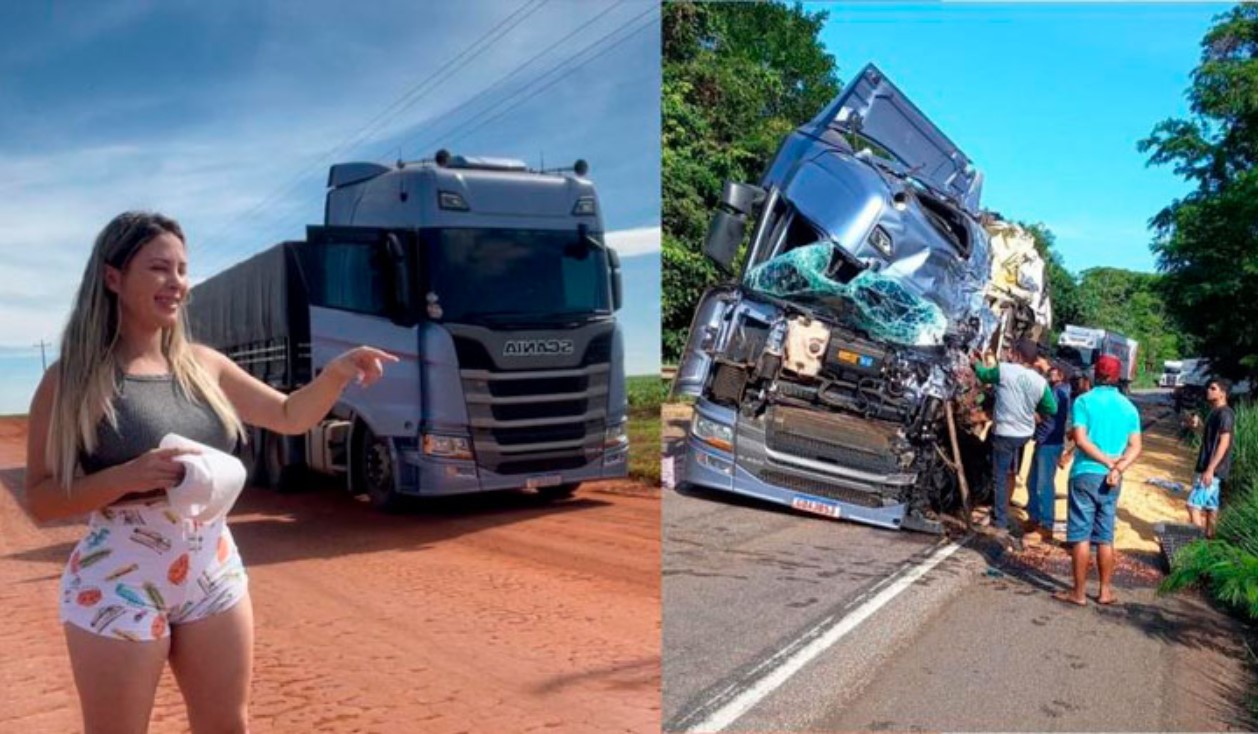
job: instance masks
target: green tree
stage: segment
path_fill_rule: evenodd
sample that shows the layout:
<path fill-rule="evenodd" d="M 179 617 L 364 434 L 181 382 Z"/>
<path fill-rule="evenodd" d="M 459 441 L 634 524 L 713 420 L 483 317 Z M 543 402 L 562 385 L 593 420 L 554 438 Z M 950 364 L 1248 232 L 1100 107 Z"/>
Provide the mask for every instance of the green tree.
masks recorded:
<path fill-rule="evenodd" d="M 1018 222 L 1034 238 L 1037 251 L 1045 261 L 1050 296 L 1052 300 L 1052 320 L 1051 339 L 1055 344 L 1057 336 L 1066 324 L 1081 324 L 1080 296 L 1077 280 L 1066 268 L 1062 256 L 1055 248 L 1056 236 L 1045 223 Z"/>
<path fill-rule="evenodd" d="M 1218 16 L 1202 42 L 1202 55 L 1187 93 L 1191 111 L 1190 119 L 1168 119 L 1156 125 L 1150 136 L 1139 143 L 1139 151 L 1150 153 L 1150 165 L 1169 165 L 1196 187 L 1190 194 L 1169 204 L 1151 220 L 1157 234 L 1151 247 L 1166 278 L 1162 286 L 1168 307 L 1183 330 L 1197 339 L 1202 355 L 1210 358 L 1215 369 L 1230 377 L 1258 377 L 1258 260 L 1258 82 L 1258 5 L 1244 3 Z"/>
<path fill-rule="evenodd" d="M 744 4 L 674 2 L 665 5 L 663 18 L 662 145 L 662 327 L 664 360 L 679 358 L 694 307 L 704 288 L 720 279 L 701 253 L 707 226 L 724 180 L 758 181 L 784 135 L 812 116 L 840 91 L 834 61 L 817 38 L 827 13 L 806 13 L 800 4 L 790 6 L 775 2 Z"/>
<path fill-rule="evenodd" d="M 1163 360 L 1186 356 L 1187 343 L 1180 335 L 1170 315 L 1163 295 L 1162 276 L 1113 268 L 1101 267 L 1084 271 L 1081 276 L 1078 291 L 1081 322 L 1075 322 L 1095 327 L 1115 331 L 1138 341 L 1138 379 L 1160 373 Z"/>

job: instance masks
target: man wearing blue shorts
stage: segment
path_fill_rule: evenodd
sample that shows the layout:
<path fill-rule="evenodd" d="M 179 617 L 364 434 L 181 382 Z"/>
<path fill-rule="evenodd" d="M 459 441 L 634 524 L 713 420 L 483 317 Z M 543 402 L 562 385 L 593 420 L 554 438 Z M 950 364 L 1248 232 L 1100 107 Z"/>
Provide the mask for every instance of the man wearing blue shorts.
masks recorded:
<path fill-rule="evenodd" d="M 1053 595 L 1059 600 L 1082 606 L 1087 605 L 1086 584 L 1090 561 L 1090 546 L 1096 546 L 1100 587 L 1096 600 L 1104 606 L 1118 601 L 1111 586 L 1115 560 L 1113 545 L 1115 517 L 1123 473 L 1136 461 L 1142 449 L 1139 413 L 1133 404 L 1116 388 L 1121 372 L 1121 363 L 1115 358 L 1106 354 L 1098 359 L 1095 366 L 1095 387 L 1074 401 L 1072 434 L 1078 451 L 1070 473 L 1067 543 L 1072 545 L 1073 589 Z"/>
<path fill-rule="evenodd" d="M 1231 407 L 1227 404 L 1229 385 L 1225 380 L 1214 379 L 1207 384 L 1206 399 L 1212 410 L 1207 418 L 1195 470 L 1197 475 L 1187 502 L 1190 521 L 1204 530 L 1207 538 L 1214 538 L 1215 524 L 1219 508 L 1221 483 L 1226 481 L 1230 470 L 1235 416 Z"/>

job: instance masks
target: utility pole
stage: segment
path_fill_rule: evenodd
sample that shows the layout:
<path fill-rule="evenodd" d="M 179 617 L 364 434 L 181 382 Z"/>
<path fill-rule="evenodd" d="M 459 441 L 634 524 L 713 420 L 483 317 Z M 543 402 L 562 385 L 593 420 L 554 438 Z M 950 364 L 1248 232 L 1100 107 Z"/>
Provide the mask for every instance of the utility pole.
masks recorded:
<path fill-rule="evenodd" d="M 52 344 L 41 339 L 36 345 L 41 349 L 41 361 L 44 371 L 47 371 L 46 352 L 46 347 Z"/>

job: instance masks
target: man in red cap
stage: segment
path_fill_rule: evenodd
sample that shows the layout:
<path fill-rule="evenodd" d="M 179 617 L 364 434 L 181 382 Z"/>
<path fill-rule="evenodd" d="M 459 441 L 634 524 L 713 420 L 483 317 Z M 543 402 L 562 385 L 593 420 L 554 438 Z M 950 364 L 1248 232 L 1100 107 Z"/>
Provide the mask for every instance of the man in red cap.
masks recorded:
<path fill-rule="evenodd" d="M 1072 545 L 1073 589 L 1053 595 L 1059 600 L 1083 606 L 1087 603 L 1085 591 L 1090 562 L 1089 547 L 1096 546 L 1100 586 L 1096 601 L 1104 606 L 1118 601 L 1111 586 L 1115 559 L 1113 545 L 1115 517 L 1123 474 L 1137 459 L 1142 449 L 1139 413 L 1133 404 L 1116 387 L 1121 375 L 1121 364 L 1117 358 L 1104 354 L 1095 364 L 1095 388 L 1075 400 L 1073 411 L 1073 436 L 1078 452 L 1070 473 L 1067 543 Z"/>

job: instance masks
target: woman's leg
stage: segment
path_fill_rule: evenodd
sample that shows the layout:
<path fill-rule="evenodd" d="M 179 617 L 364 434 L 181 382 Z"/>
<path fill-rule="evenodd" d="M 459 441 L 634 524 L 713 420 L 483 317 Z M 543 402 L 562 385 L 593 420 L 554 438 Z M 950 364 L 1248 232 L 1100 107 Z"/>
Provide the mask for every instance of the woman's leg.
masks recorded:
<path fill-rule="evenodd" d="M 74 677 L 80 700 L 85 734 L 142 734 L 147 731 L 156 689 L 170 649 L 170 638 L 149 641 L 135 642 L 102 636 L 68 623 L 64 627 Z"/>
<path fill-rule="evenodd" d="M 224 612 L 202 619 L 173 627 L 170 660 L 172 668 L 186 703 L 192 734 L 241 734 L 248 731 L 248 698 L 251 680 L 253 648 L 253 616 L 250 598 L 247 593 L 240 601 Z"/>

